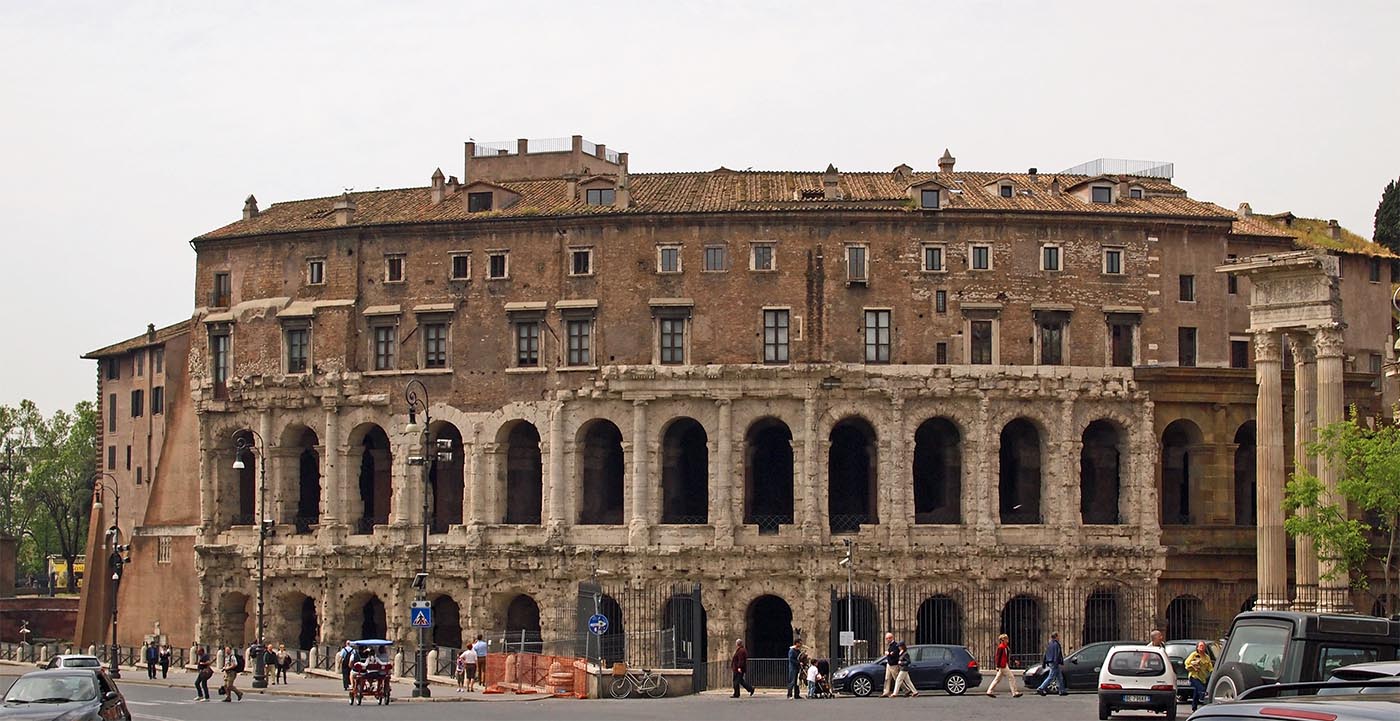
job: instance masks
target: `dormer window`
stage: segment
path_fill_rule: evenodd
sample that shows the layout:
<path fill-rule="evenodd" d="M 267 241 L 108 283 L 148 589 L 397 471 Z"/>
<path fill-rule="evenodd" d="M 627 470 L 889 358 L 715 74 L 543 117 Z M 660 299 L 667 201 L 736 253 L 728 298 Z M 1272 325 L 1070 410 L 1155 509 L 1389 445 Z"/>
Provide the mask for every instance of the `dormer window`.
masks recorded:
<path fill-rule="evenodd" d="M 1142 199 L 1144 196 L 1142 188 L 1134 187 L 1129 189 L 1129 195 L 1130 199 Z"/>
<path fill-rule="evenodd" d="M 821 200 L 825 199 L 825 192 L 821 190 L 806 189 L 801 191 L 800 198 L 803 200 Z"/>
<path fill-rule="evenodd" d="M 939 191 L 936 189 L 926 189 L 921 191 L 921 209 L 937 209 L 940 207 L 939 202 Z"/>
<path fill-rule="evenodd" d="M 1112 186 L 1093 186 L 1091 190 L 1091 199 L 1093 203 L 1100 204 L 1107 204 L 1112 203 Z"/>
<path fill-rule="evenodd" d="M 585 200 L 587 205 L 613 205 L 615 202 L 615 189 L 611 188 L 592 188 L 585 191 Z"/>
<path fill-rule="evenodd" d="M 485 191 L 487 192 L 472 192 L 468 194 L 468 212 L 482 212 L 492 210 L 493 204 L 493 192 Z"/>
<path fill-rule="evenodd" d="M 1002 198 L 1012 198 L 1014 193 L 1013 186 L 1009 184 L 1003 184 L 999 186 L 999 193 Z"/>

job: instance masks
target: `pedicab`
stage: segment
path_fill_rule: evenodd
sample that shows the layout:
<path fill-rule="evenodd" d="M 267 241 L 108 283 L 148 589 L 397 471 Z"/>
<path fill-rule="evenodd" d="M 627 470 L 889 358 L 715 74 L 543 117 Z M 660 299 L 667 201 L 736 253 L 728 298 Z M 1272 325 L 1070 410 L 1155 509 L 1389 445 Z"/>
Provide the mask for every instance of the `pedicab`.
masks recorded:
<path fill-rule="evenodd" d="M 350 705 L 362 705 L 363 699 L 367 696 L 373 697 L 377 704 L 388 704 L 391 699 L 391 679 L 393 668 L 392 662 L 387 656 L 387 648 L 392 645 L 391 641 L 380 639 L 364 639 L 350 642 L 356 651 L 356 659 L 351 666 L 351 683 L 349 693 Z"/>

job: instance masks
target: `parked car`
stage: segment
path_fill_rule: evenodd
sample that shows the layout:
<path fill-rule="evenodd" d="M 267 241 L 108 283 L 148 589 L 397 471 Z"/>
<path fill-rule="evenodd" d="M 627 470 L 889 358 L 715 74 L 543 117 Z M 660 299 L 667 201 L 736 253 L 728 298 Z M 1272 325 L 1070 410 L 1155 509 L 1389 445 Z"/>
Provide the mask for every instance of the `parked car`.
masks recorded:
<path fill-rule="evenodd" d="M 94 656 L 83 654 L 63 654 L 53 656 L 40 666 L 45 669 L 74 668 L 99 668 L 103 666 L 101 660 Z"/>
<path fill-rule="evenodd" d="M 1164 649 L 1156 646 L 1140 645 L 1112 646 L 1100 672 L 1098 681 L 1099 719 L 1105 721 L 1117 710 L 1146 710 L 1164 712 L 1168 721 L 1176 721 L 1176 674 Z"/>
<path fill-rule="evenodd" d="M 1213 664 L 1217 663 L 1222 646 L 1221 642 L 1202 639 L 1180 639 L 1166 642 L 1167 653 L 1177 676 L 1177 698 L 1180 703 L 1189 703 L 1193 691 L 1189 679 L 1189 673 L 1185 666 L 1185 661 L 1195 650 L 1198 643 L 1205 642 L 1207 653 Z"/>
<path fill-rule="evenodd" d="M 965 646 L 933 644 L 908 646 L 911 662 L 909 673 L 915 687 L 920 690 L 941 690 L 950 695 L 962 695 L 967 689 L 979 687 L 982 680 L 978 663 L 970 651 Z M 883 688 L 886 666 L 880 661 L 853 665 L 834 672 L 832 676 L 832 691 L 863 697 L 879 694 Z"/>
<path fill-rule="evenodd" d="M 1068 690 L 1080 690 L 1089 691 L 1097 688 L 1100 670 L 1109 650 L 1116 645 L 1132 645 L 1134 641 L 1111 641 L 1087 644 L 1066 657 L 1063 672 Z M 1026 669 L 1023 679 L 1027 688 L 1035 690 L 1044 680 L 1049 672 L 1041 662 Z"/>
<path fill-rule="evenodd" d="M 1191 716 L 1191 721 L 1235 721 L 1243 719 L 1326 721 L 1394 721 L 1397 714 L 1395 705 L 1400 704 L 1400 679 L 1383 678 L 1360 681 L 1335 681 L 1281 684 L 1260 686 L 1246 692 L 1236 700 L 1203 706 Z"/>
<path fill-rule="evenodd" d="M 1362 682 L 1376 680 L 1400 680 L 1400 661 L 1383 661 L 1379 662 L 1356 664 L 1335 669 L 1327 680 L 1331 682 Z M 1323 687 L 1318 690 L 1318 695 L 1342 695 L 1354 693 L 1366 693 L 1379 692 L 1392 693 L 1396 690 L 1379 684 L 1375 686 L 1361 689 L 1346 687 Z"/>
<path fill-rule="evenodd" d="M 1267 684 L 1323 681 L 1338 668 L 1359 663 L 1395 660 L 1400 652 L 1400 621 L 1368 616 L 1347 616 L 1287 611 L 1253 611 L 1237 615 L 1207 687 L 1210 701 L 1224 701 L 1236 698 L 1246 690 Z"/>
<path fill-rule="evenodd" d="M 104 669 L 96 668 L 64 668 L 60 669 L 32 671 L 22 676 L 12 684 L 0 706 L 0 719 L 62 719 L 66 721 L 131 721 L 132 716 L 120 691 Z"/>

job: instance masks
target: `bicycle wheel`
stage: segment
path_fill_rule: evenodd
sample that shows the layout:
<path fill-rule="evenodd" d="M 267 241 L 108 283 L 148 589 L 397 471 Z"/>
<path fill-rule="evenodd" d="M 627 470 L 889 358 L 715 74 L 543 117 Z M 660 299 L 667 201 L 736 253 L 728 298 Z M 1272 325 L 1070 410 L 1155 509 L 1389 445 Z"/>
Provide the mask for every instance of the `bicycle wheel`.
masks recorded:
<path fill-rule="evenodd" d="M 652 675 L 650 679 L 651 683 L 646 688 L 646 695 L 651 698 L 662 698 L 667 694 L 668 684 L 666 677 L 658 673 Z"/>
<path fill-rule="evenodd" d="M 627 698 L 630 693 L 631 685 L 630 681 L 626 676 L 613 679 L 609 687 L 610 693 L 613 698 L 620 699 Z"/>

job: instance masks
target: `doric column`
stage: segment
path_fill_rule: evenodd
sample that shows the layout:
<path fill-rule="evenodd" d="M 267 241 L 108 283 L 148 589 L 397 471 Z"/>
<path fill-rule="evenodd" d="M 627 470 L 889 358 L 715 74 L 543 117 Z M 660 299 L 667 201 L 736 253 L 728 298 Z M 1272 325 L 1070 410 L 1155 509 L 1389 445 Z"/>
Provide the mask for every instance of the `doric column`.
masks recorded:
<path fill-rule="evenodd" d="M 566 486 L 564 476 L 564 456 L 565 452 L 564 429 L 564 403 L 558 402 L 551 411 L 548 434 L 548 482 L 546 491 L 548 500 L 548 517 L 549 535 L 555 536 L 562 532 L 566 519 Z"/>
<path fill-rule="evenodd" d="M 1282 418 L 1280 338 L 1276 332 L 1258 331 L 1254 335 L 1257 388 L 1256 412 L 1258 439 L 1256 453 L 1258 513 L 1257 518 L 1257 567 L 1258 607 L 1265 609 L 1285 608 L 1289 604 L 1286 586 L 1286 540 L 1283 525 L 1284 448 Z"/>
<path fill-rule="evenodd" d="M 487 483 L 480 423 L 474 423 L 469 454 L 469 474 L 470 490 L 465 499 L 467 506 L 464 510 L 464 518 L 468 519 L 468 525 L 478 526 L 494 521 L 487 507 L 486 493 Z"/>
<path fill-rule="evenodd" d="M 1310 334 L 1291 333 L 1287 336 L 1291 346 L 1294 363 L 1294 440 L 1293 452 L 1295 468 L 1316 474 L 1316 463 L 1305 446 L 1315 438 L 1317 402 L 1315 352 Z M 1315 546 L 1311 538 L 1299 535 L 1295 540 L 1295 596 L 1293 606 L 1295 610 L 1312 611 L 1316 609 L 1318 586 L 1318 564 Z M 1308 509 L 1300 509 L 1299 513 L 1306 513 Z"/>
<path fill-rule="evenodd" d="M 629 543 L 634 546 L 649 546 L 649 529 L 648 506 L 651 481 L 648 470 L 649 445 L 647 441 L 647 401 L 639 399 L 633 401 L 632 458 L 632 485 L 631 492 L 632 508 L 629 532 Z"/>
<path fill-rule="evenodd" d="M 880 526 L 889 530 L 889 544 L 903 547 L 908 543 L 912 489 L 911 476 L 904 470 L 910 467 L 905 455 L 904 397 L 896 390 L 891 394 L 888 430 L 883 434 L 876 434 L 887 439 L 888 455 L 879 460 L 875 482 L 879 484 L 879 497 L 887 500 L 880 518 Z"/>
<path fill-rule="evenodd" d="M 1316 424 L 1320 429 L 1344 419 L 1343 372 L 1343 335 L 1340 327 L 1318 329 L 1315 335 L 1317 378 L 1317 405 Z M 1324 612 L 1340 612 L 1351 608 L 1349 601 L 1349 575 L 1336 559 L 1321 558 L 1319 562 L 1319 585 L 1318 610 Z M 1337 495 L 1337 485 L 1340 473 L 1339 464 L 1323 456 L 1316 458 L 1318 477 L 1324 488 L 1323 503 L 1339 504 L 1345 509 L 1345 502 Z"/>
<path fill-rule="evenodd" d="M 819 497 L 817 480 L 819 476 L 818 459 L 819 441 L 817 431 L 817 417 L 816 398 L 809 396 L 804 400 L 802 431 L 802 474 L 799 487 L 802 494 L 803 503 L 802 526 L 804 539 L 811 542 L 823 537 L 821 518 L 818 501 Z"/>
<path fill-rule="evenodd" d="M 722 548 L 732 547 L 734 539 L 733 508 L 733 449 L 732 426 L 732 404 L 730 399 L 722 398 L 717 401 L 718 428 L 715 452 L 715 477 L 711 507 L 711 520 L 714 526 L 716 545 Z"/>
<path fill-rule="evenodd" d="M 276 518 L 273 511 L 276 507 L 275 499 L 279 495 L 276 491 L 279 485 L 281 463 L 277 462 L 282 450 L 273 443 L 271 411 L 264 409 L 259 413 L 259 431 L 262 441 L 262 446 L 259 450 L 262 456 L 257 480 L 258 484 L 257 516 L 253 522 L 259 526 L 267 518 Z"/>
<path fill-rule="evenodd" d="M 992 543 L 1000 523 L 998 514 L 999 504 L 999 485 L 995 476 L 996 470 L 990 458 L 998 451 L 990 426 L 990 400 L 983 391 L 979 396 L 976 419 L 968 434 L 966 456 L 972 462 L 964 466 L 963 475 L 964 487 L 963 492 L 964 506 L 972 515 L 966 520 L 976 526 L 979 544 Z"/>
<path fill-rule="evenodd" d="M 341 510 L 341 499 L 344 493 L 343 482 L 340 473 L 342 466 L 341 457 L 337 452 L 343 441 L 341 434 L 337 405 L 325 406 L 325 437 L 321 439 L 323 449 L 320 454 L 320 460 L 322 464 L 321 479 L 322 506 L 320 526 L 327 527 L 345 523 Z"/>

